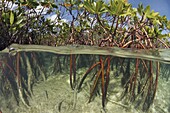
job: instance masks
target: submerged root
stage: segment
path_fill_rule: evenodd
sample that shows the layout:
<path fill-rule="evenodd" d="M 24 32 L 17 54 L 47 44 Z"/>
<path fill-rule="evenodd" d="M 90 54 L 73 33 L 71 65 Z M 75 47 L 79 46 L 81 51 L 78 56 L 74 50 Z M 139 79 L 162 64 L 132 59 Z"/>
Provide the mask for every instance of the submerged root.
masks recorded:
<path fill-rule="evenodd" d="M 19 96 L 23 104 L 28 108 L 30 108 L 30 107 L 26 102 L 23 96 L 23 94 L 21 88 L 18 88 L 18 90 Z"/>
<path fill-rule="evenodd" d="M 32 71 L 30 62 L 27 56 L 25 54 L 27 68 L 28 80 L 28 84 L 27 82 L 28 86 L 28 90 L 30 93 L 32 97 L 33 94 L 31 88 L 31 83 L 33 72 Z"/>

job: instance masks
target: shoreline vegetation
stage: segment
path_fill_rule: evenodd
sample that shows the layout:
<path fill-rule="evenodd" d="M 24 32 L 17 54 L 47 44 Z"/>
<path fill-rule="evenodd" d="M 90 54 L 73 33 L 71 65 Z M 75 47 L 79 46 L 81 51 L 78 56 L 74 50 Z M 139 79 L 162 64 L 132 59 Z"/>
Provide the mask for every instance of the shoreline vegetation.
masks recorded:
<path fill-rule="evenodd" d="M 107 3 L 101 0 L 97 1 L 93 0 L 73 0 L 58 2 L 60 1 L 52 2 L 48 1 L 14 0 L 0 1 L 0 29 L 4 29 L 0 31 L 0 50 L 2 50 L 14 43 L 20 44 L 56 46 L 75 45 L 80 45 L 97 46 L 102 48 L 107 47 L 115 47 L 123 49 L 126 48 L 133 50 L 142 50 L 146 51 L 150 50 L 169 49 L 170 45 L 169 36 L 170 38 L 170 20 L 167 20 L 166 16 L 162 16 L 157 12 L 150 9 L 150 5 L 145 7 L 140 3 L 137 8 L 133 8 L 131 4 L 124 0 L 111 0 Z M 120 73 L 123 74 L 121 81 L 123 92 L 122 99 L 127 99 L 132 103 L 136 103 L 136 107 L 141 106 L 142 111 L 148 111 L 154 100 L 158 88 L 158 80 L 160 76 L 161 64 L 159 61 L 155 61 L 137 58 L 133 59 L 129 58 L 130 59 L 119 58 L 108 55 L 106 56 L 102 55 L 96 56 L 91 54 L 88 58 L 83 55 L 70 54 L 70 55 L 65 56 L 61 61 L 60 56 L 56 56 L 55 60 L 52 64 L 53 72 L 62 72 L 62 66 L 65 65 L 69 70 L 69 82 L 72 90 L 81 93 L 84 83 L 89 76 L 92 76 L 91 80 L 89 102 L 91 102 L 98 91 L 101 93 L 101 105 L 104 111 L 107 104 L 107 99 L 110 82 L 111 70 L 116 68 L 119 72 L 114 76 L 119 76 Z M 0 67 L 2 75 L 0 79 L 5 83 L 1 87 L 1 91 L 3 95 L 6 95 L 6 90 L 10 87 L 10 91 L 14 96 L 18 105 L 21 100 L 25 106 L 29 108 L 29 103 L 28 98 L 33 97 L 32 85 L 37 82 L 40 78 L 44 81 L 46 81 L 48 77 L 45 72 L 46 68 L 43 66 L 47 65 L 45 62 L 41 52 L 14 52 L 13 56 L 9 56 L 6 54 L 0 55 Z M 80 79 L 77 75 L 77 69 L 84 66 L 88 69 L 82 74 Z M 45 17 L 51 14 L 55 15 L 55 22 Z M 160 52 L 154 52 L 158 57 Z M 49 62 L 53 60 L 53 58 L 48 58 Z M 168 69 L 169 65 L 163 65 Z M 165 71 L 169 74 L 169 70 Z"/>

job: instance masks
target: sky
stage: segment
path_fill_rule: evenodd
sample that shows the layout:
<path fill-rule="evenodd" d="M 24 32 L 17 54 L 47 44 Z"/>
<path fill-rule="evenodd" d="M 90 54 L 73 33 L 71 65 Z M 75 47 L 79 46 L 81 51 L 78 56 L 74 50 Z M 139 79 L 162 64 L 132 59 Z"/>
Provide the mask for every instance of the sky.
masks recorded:
<path fill-rule="evenodd" d="M 170 20 L 170 0 L 128 0 L 128 2 L 132 4 L 133 7 L 138 7 L 138 4 L 141 3 L 144 5 L 145 8 L 148 4 L 149 5 L 151 6 L 151 10 L 154 10 L 156 12 L 160 12 L 160 14 L 161 16 L 166 15 L 168 20 Z"/>

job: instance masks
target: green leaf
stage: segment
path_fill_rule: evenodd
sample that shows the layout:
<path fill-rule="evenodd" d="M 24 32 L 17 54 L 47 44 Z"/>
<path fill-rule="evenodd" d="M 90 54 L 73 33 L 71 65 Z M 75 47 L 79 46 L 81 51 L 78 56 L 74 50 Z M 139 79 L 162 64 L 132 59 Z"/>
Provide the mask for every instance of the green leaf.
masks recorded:
<path fill-rule="evenodd" d="M 58 8 L 58 6 L 56 4 L 52 3 L 51 2 L 51 6 L 54 8 Z"/>
<path fill-rule="evenodd" d="M 167 23 L 167 29 L 169 29 L 170 31 L 170 19 Z"/>
<path fill-rule="evenodd" d="M 157 17 L 159 14 L 159 12 L 155 12 L 152 10 L 150 14 L 149 12 L 146 16 L 149 18 L 153 18 L 151 19 L 157 18 Z"/>
<path fill-rule="evenodd" d="M 159 12 L 153 12 L 152 15 L 153 16 L 155 17 L 159 15 Z"/>
<path fill-rule="evenodd" d="M 96 13 L 99 13 L 101 10 L 103 5 L 103 1 L 98 1 L 97 0 L 95 9 Z"/>
<path fill-rule="evenodd" d="M 110 12 L 111 12 L 111 14 L 123 16 L 124 14 L 124 16 L 127 14 L 125 14 L 127 10 L 130 6 L 130 5 L 126 3 L 122 0 L 110 0 L 109 6 L 105 6 L 106 10 Z"/>
<path fill-rule="evenodd" d="M 119 15 L 121 16 L 125 16 L 133 14 L 132 13 L 132 11 L 129 7 L 126 11 L 121 14 Z"/>
<path fill-rule="evenodd" d="M 20 2 L 24 2 L 24 0 L 17 0 Z"/>
<path fill-rule="evenodd" d="M 162 25 L 159 20 L 155 19 L 154 21 L 153 19 L 153 24 L 156 25 L 157 24 Z"/>
<path fill-rule="evenodd" d="M 93 7 L 94 7 L 94 3 L 93 6 L 91 5 L 92 4 L 87 1 L 84 2 L 84 7 L 89 11 L 92 13 L 95 13 L 95 11 Z"/>
<path fill-rule="evenodd" d="M 47 2 L 40 2 L 40 4 L 44 7 L 49 7 L 50 4 Z"/>
<path fill-rule="evenodd" d="M 110 14 L 115 15 L 116 14 L 117 0 L 110 0 L 109 5 L 104 5 L 107 12 L 108 11 Z"/>
<path fill-rule="evenodd" d="M 19 23 L 19 28 L 23 28 L 21 27 L 25 26 L 25 23 L 21 23 L 20 25 Z"/>
<path fill-rule="evenodd" d="M 32 2 L 30 3 L 34 6 L 32 7 L 36 7 L 40 4 L 36 2 Z"/>
<path fill-rule="evenodd" d="M 107 10 L 110 14 L 114 15 L 115 13 L 115 11 L 111 9 L 111 7 L 107 5 L 105 5 L 106 12 Z"/>
<path fill-rule="evenodd" d="M 170 33 L 168 33 L 168 37 L 170 37 Z"/>
<path fill-rule="evenodd" d="M 145 9 L 144 11 L 146 15 L 149 15 L 150 13 L 150 6 L 148 5 Z"/>
<path fill-rule="evenodd" d="M 84 5 L 83 4 L 79 4 L 79 8 L 82 8 Z"/>
<path fill-rule="evenodd" d="M 14 12 L 12 10 L 10 13 L 10 24 L 12 25 L 14 22 Z"/>
<path fill-rule="evenodd" d="M 4 22 L 9 23 L 9 19 L 10 15 L 11 14 L 3 12 L 2 15 Z"/>
<path fill-rule="evenodd" d="M 21 2 L 22 7 L 23 6 L 27 6 L 28 5 L 27 2 Z"/>
<path fill-rule="evenodd" d="M 10 28 L 14 31 L 16 31 L 17 28 L 15 27 Z"/>
<path fill-rule="evenodd" d="M 18 25 L 22 23 L 21 22 L 25 19 L 22 18 L 18 20 L 17 20 L 16 24 Z"/>
<path fill-rule="evenodd" d="M 138 6 L 137 10 L 140 16 L 141 15 L 142 17 L 143 13 L 143 4 L 141 2 Z"/>

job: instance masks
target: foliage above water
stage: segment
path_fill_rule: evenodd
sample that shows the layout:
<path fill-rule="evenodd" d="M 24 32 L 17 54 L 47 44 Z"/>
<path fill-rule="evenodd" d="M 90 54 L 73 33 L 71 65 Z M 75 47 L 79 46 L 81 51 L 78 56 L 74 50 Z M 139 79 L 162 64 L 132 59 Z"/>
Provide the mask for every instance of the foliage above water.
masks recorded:
<path fill-rule="evenodd" d="M 52 45 L 79 44 L 88 45 L 111 46 L 116 46 L 124 48 L 140 48 L 144 49 L 153 48 L 168 48 L 169 44 L 168 38 L 170 35 L 170 21 L 164 16 L 160 16 L 159 12 L 156 12 L 150 9 L 150 5 L 145 7 L 140 3 L 137 8 L 133 8 L 131 4 L 124 0 L 111 0 L 107 3 L 101 0 L 97 1 L 93 0 L 83 0 L 85 1 L 77 0 L 52 1 L 20 0 L 7 0 L 9 1 L 2 0 L 1 4 L 0 17 L 1 18 L 0 23 L 1 29 L 5 29 L 2 31 L 0 31 L 1 45 L 1 50 L 5 47 L 14 42 L 22 44 L 41 44 Z M 52 15 L 56 19 L 50 20 L 48 17 Z"/>

